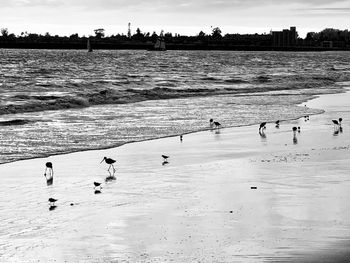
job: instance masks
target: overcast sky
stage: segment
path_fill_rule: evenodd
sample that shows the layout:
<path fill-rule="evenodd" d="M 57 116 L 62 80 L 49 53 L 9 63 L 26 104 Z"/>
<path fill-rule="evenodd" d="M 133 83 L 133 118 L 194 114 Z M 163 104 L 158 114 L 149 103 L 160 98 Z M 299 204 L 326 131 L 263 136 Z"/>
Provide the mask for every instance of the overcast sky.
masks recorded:
<path fill-rule="evenodd" d="M 106 29 L 106 35 L 121 33 L 127 34 L 127 24 L 131 23 L 132 34 L 138 26 L 142 32 L 159 32 L 162 28 L 166 32 L 179 33 L 185 35 L 197 35 L 201 30 L 207 33 L 211 33 L 211 27 L 220 27 L 223 33 L 262 33 L 296 26 L 299 33 L 303 38 L 308 31 L 319 31 L 326 28 L 350 29 L 350 0 L 246 0 L 147 0 L 143 1 L 137 0 L 0 0 L 0 28 L 8 28 L 10 33 L 19 34 L 24 31 L 43 34 L 47 32 L 54 35 L 70 35 L 74 33 L 81 35 L 93 35 L 93 29 L 102 28 Z"/>

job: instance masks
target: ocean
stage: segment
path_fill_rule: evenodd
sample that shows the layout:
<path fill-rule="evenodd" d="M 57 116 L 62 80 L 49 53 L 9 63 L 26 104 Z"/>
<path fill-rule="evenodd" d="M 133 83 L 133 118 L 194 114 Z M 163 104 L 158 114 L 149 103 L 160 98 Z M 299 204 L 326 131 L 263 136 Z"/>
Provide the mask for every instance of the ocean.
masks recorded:
<path fill-rule="evenodd" d="M 114 147 L 126 143 L 182 134 L 208 129 L 210 117 L 220 122 L 223 127 L 250 125 L 266 121 L 294 119 L 307 115 L 321 113 L 323 109 L 312 109 L 304 107 L 302 103 L 319 94 L 342 92 L 343 87 L 342 83 L 350 81 L 350 52 L 243 52 L 221 51 L 177 51 L 155 52 L 136 50 L 95 51 L 91 53 L 80 50 L 30 50 L 0 49 L 0 163 L 78 151 Z"/>

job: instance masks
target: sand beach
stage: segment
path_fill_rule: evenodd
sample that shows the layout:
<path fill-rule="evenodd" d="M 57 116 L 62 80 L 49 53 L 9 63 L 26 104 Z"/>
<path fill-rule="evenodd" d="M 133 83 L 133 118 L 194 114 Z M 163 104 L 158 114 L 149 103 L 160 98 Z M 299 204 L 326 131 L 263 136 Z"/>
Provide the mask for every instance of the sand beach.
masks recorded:
<path fill-rule="evenodd" d="M 350 132 L 350 93 L 324 95 L 304 103 L 307 107 L 326 110 L 323 114 L 310 116 L 309 120 L 302 118 L 291 121 L 281 121 L 279 129 L 269 122 L 263 136 L 258 133 L 259 125 L 231 128 L 222 128 L 184 135 L 181 143 L 179 136 L 127 144 L 120 147 L 105 150 L 81 152 L 21 161 L 0 165 L 2 190 L 0 194 L 0 262 L 338 262 L 343 262 L 349 258 L 350 238 Z M 105 156 L 116 159 L 116 180 L 105 182 L 108 165 L 100 162 Z M 47 187 L 44 175 L 46 161 L 53 162 L 54 180 L 53 185 Z M 342 129 L 334 126 L 331 119 L 343 118 Z M 50 197 L 58 199 L 55 209 L 50 209 L 48 201 Z M 95 194 L 94 181 L 102 183 L 101 193 Z M 163 164 L 162 154 L 169 155 L 168 164 Z M 292 126 L 300 127 L 300 132 L 293 133 Z"/>

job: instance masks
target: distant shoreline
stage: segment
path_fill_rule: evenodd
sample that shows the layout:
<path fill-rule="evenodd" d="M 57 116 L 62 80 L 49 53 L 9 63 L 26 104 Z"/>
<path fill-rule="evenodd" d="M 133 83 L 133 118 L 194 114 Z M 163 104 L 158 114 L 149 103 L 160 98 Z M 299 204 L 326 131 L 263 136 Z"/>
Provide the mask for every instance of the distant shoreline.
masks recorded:
<path fill-rule="evenodd" d="M 337 51 L 350 51 L 350 48 L 335 48 L 313 47 L 304 46 L 290 47 L 257 46 L 235 45 L 222 45 L 192 44 L 167 44 L 166 47 L 167 50 L 196 50 L 219 51 L 274 51 L 297 52 L 314 52 Z M 0 49 L 34 49 L 69 50 L 86 50 L 86 46 L 85 43 L 39 43 L 8 43 L 0 42 Z M 153 44 L 145 43 L 102 43 L 96 44 L 96 43 L 92 45 L 93 50 L 147 50 L 153 47 Z"/>

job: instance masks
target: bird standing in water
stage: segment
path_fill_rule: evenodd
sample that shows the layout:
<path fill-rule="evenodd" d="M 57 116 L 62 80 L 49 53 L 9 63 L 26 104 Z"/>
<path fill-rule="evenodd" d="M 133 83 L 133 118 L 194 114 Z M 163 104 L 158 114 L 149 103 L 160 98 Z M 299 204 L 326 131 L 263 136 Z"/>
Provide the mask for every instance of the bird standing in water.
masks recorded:
<path fill-rule="evenodd" d="M 99 187 L 101 189 L 102 188 L 101 183 L 97 182 L 94 182 L 94 188 Z"/>
<path fill-rule="evenodd" d="M 54 205 L 54 204 L 57 200 L 58 199 L 50 198 L 48 200 L 50 204 L 50 205 Z"/>
<path fill-rule="evenodd" d="M 107 164 L 109 164 L 108 172 L 110 173 L 110 169 L 112 166 L 113 170 L 113 174 L 114 174 L 116 170 L 115 169 L 114 165 L 112 164 L 116 162 L 115 160 L 110 158 L 104 157 L 102 161 L 100 162 L 101 164 L 104 160 Z"/>
<path fill-rule="evenodd" d="M 45 170 L 44 175 L 45 176 L 47 181 L 47 185 L 52 185 L 53 181 L 53 166 L 52 162 L 46 162 L 46 166 Z M 49 171 L 49 175 L 47 175 L 47 171 Z"/>
<path fill-rule="evenodd" d="M 332 120 L 332 122 L 333 122 L 335 126 L 334 127 L 338 126 L 339 128 L 339 124 L 338 120 Z"/>
<path fill-rule="evenodd" d="M 209 120 L 210 124 L 210 128 L 212 128 L 214 124 L 214 122 L 212 118 Z"/>
<path fill-rule="evenodd" d="M 215 121 L 214 124 L 216 128 L 219 128 L 221 125 L 219 122 Z"/>
<path fill-rule="evenodd" d="M 261 129 L 265 129 L 266 127 L 266 122 L 262 122 L 259 127 L 259 132 Z"/>

